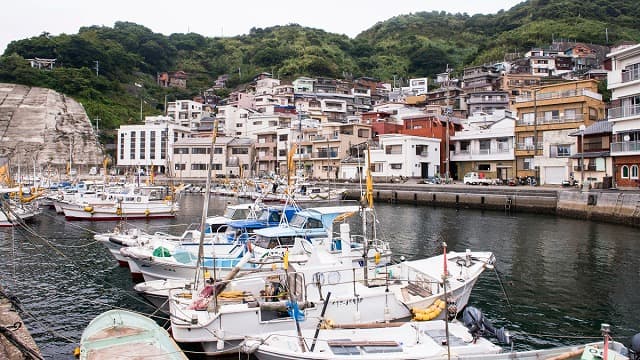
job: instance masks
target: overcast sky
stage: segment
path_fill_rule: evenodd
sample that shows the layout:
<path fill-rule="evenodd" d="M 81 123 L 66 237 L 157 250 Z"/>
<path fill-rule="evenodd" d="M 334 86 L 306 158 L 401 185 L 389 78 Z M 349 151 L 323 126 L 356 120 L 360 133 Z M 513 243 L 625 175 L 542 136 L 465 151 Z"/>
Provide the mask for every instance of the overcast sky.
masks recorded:
<path fill-rule="evenodd" d="M 208 37 L 247 34 L 252 27 L 262 28 L 293 23 L 353 37 L 377 23 L 395 16 L 423 11 L 443 11 L 452 13 L 485 14 L 495 13 L 502 9 L 507 10 L 524 0 L 327 0 L 312 1 L 274 0 L 269 1 L 207 0 L 202 1 L 130 0 L 52 0 L 11 0 L 3 2 L 0 14 L 0 55 L 11 41 L 37 36 L 44 32 L 56 35 L 63 33 L 76 34 L 81 26 L 102 25 L 112 27 L 116 21 L 129 21 L 145 26 L 155 32 L 165 34 L 194 32 Z"/>

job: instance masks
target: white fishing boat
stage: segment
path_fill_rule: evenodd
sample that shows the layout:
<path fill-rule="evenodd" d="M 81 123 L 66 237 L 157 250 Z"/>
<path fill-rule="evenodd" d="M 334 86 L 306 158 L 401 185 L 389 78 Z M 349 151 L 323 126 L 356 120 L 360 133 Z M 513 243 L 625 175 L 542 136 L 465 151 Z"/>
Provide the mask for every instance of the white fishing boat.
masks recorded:
<path fill-rule="evenodd" d="M 112 220 L 129 219 L 169 218 L 175 216 L 179 209 L 178 204 L 167 193 L 166 188 L 157 186 L 146 186 L 142 187 L 130 186 L 119 192 L 109 192 L 96 199 L 85 199 L 81 202 L 67 203 L 62 203 L 61 206 L 67 220 L 77 220 L 106 221 Z"/>
<path fill-rule="evenodd" d="M 504 328 L 496 330 L 490 322 L 485 319 L 479 310 L 470 307 L 465 310 L 461 321 L 455 320 L 447 323 L 443 320 L 423 322 L 376 323 L 335 328 L 321 320 L 315 330 L 303 330 L 299 332 L 293 329 L 265 334 L 260 337 L 248 337 L 242 345 L 240 350 L 252 354 L 260 360 L 404 360 L 417 359 L 432 360 L 441 359 L 493 360 L 508 359 L 533 360 L 545 359 L 564 360 L 574 359 L 591 360 L 599 359 L 622 360 L 628 359 L 629 350 L 622 344 L 611 340 L 608 334 L 608 325 L 603 324 L 603 341 L 580 345 L 564 346 L 540 350 L 519 351 L 505 350 L 484 337 L 490 335 L 496 336 L 501 344 L 512 346 L 512 340 Z"/>
<path fill-rule="evenodd" d="M 12 193 L 20 193 L 20 188 L 0 188 L 0 227 L 10 227 L 19 225 L 34 218 L 36 216 L 42 212 L 37 202 L 30 202 L 24 203 L 18 199 L 11 199 L 9 195 Z"/>
<path fill-rule="evenodd" d="M 166 331 L 151 319 L 133 312 L 122 310 L 109 310 L 99 315 L 90 322 L 83 332 L 80 342 L 79 356 L 80 360 L 125 359 L 153 359 L 184 360 L 188 359 L 184 353 Z"/>

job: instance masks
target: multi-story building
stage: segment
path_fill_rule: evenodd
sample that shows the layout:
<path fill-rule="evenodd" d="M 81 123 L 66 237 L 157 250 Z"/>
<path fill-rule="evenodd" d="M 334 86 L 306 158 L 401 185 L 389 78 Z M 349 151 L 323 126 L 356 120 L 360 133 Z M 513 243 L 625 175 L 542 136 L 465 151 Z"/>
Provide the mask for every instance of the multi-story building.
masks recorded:
<path fill-rule="evenodd" d="M 510 107 L 510 102 L 509 93 L 502 91 L 475 91 L 467 94 L 467 105 L 469 113 L 472 117 L 474 113 L 482 112 L 480 113 L 490 114 L 497 110 L 508 110 Z"/>
<path fill-rule="evenodd" d="M 612 135 L 612 127 L 613 123 L 608 121 L 598 121 L 587 127 L 580 127 L 579 130 L 569 134 L 576 138 L 577 152 L 570 157 L 573 159 L 573 179 L 570 180 L 576 181 L 585 186 L 592 186 L 600 188 L 609 188 L 614 185 L 612 181 L 613 167 L 613 160 L 610 154 L 610 147 Z"/>
<path fill-rule="evenodd" d="M 580 80 L 538 87 L 531 90 L 522 90 L 521 95 L 516 98 L 515 109 L 519 115 L 515 126 L 516 146 L 516 177 L 534 176 L 539 179 L 538 184 L 560 184 L 569 178 L 572 172 L 570 159 L 571 155 L 577 152 L 575 139 L 568 135 L 577 130 L 580 125 L 590 126 L 593 122 L 604 119 L 604 104 L 601 96 L 597 91 L 598 82 L 594 80 Z"/>
<path fill-rule="evenodd" d="M 178 100 L 176 101 L 167 103 L 167 116 L 171 117 L 176 123 L 194 130 L 199 126 L 199 122 L 203 114 L 202 103 L 189 100 Z"/>
<path fill-rule="evenodd" d="M 277 133 L 275 129 L 273 130 L 269 130 L 256 133 L 257 140 L 254 145 L 255 146 L 256 160 L 256 176 L 262 176 L 275 174 L 278 170 L 277 151 Z"/>
<path fill-rule="evenodd" d="M 398 134 L 384 134 L 379 136 L 379 142 L 377 147 L 370 149 L 371 157 L 371 168 L 373 177 L 385 179 L 404 177 L 413 178 L 424 178 L 439 175 L 440 159 L 440 139 Z"/>
<path fill-rule="evenodd" d="M 631 187 L 637 188 L 640 184 L 639 170 L 640 164 L 640 45 L 636 45 L 611 52 L 608 56 L 611 60 L 612 70 L 608 75 L 608 87 L 612 92 L 611 107 L 608 111 L 608 121 L 612 122 L 612 131 L 613 137 L 611 145 L 611 155 L 614 159 L 615 169 L 615 181 L 617 186 L 622 188 Z"/>
<path fill-rule="evenodd" d="M 213 160 L 211 164 L 212 177 L 248 177 L 253 176 L 254 169 L 251 167 L 254 163 L 253 143 L 252 139 L 225 137 L 217 137 L 213 149 Z M 207 165 L 210 159 L 210 154 L 212 147 L 212 138 L 200 137 L 198 138 L 184 138 L 179 140 L 173 144 L 173 153 L 175 176 L 184 179 L 203 179 L 208 176 Z"/>
<path fill-rule="evenodd" d="M 493 178 L 505 180 L 515 177 L 515 159 L 514 140 L 515 116 L 509 111 L 501 110 L 490 114 L 477 114 L 463 121 L 463 129 L 455 133 L 450 140 L 454 149 L 451 153 L 450 158 L 455 164 L 459 174 L 464 174 L 468 172 L 477 172 L 483 174 L 485 178 Z"/>
<path fill-rule="evenodd" d="M 173 118 L 161 116 L 145 117 L 145 123 L 138 125 L 123 125 L 118 129 L 117 140 L 117 156 L 116 163 L 119 168 L 143 168 L 149 170 L 153 164 L 157 172 L 162 173 L 170 174 L 171 164 L 173 161 L 171 149 L 174 143 L 190 136 L 190 129 L 175 122 Z"/>

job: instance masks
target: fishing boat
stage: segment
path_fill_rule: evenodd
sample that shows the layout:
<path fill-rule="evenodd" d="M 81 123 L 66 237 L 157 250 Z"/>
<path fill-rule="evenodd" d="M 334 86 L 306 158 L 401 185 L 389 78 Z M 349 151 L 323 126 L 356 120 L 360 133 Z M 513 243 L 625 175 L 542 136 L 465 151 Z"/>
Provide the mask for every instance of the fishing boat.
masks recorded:
<path fill-rule="evenodd" d="M 85 199 L 81 201 L 69 203 L 62 203 L 61 206 L 66 219 L 73 220 L 110 221 L 110 220 L 131 219 L 170 218 L 175 216 L 179 209 L 178 205 L 167 192 L 165 187 L 155 186 L 128 186 L 117 192 L 110 192 L 104 193 L 101 197 L 94 199 Z"/>
<path fill-rule="evenodd" d="M 16 194 L 20 192 L 20 188 L 0 188 L 0 227 L 10 227 L 24 223 L 24 222 L 32 219 L 42 212 L 37 202 L 23 202 L 19 199 L 14 199 L 10 198 L 10 194 L 14 193 Z"/>
<path fill-rule="evenodd" d="M 619 360 L 628 359 L 629 350 L 622 344 L 611 340 L 608 334 L 608 325 L 604 324 L 603 341 L 579 345 L 565 346 L 539 350 L 519 351 L 506 350 L 485 338 L 489 335 L 496 336 L 501 344 L 512 345 L 512 339 L 504 328 L 496 330 L 477 308 L 467 307 L 462 317 L 462 321 L 454 320 L 449 322 L 442 320 L 423 322 L 409 322 L 381 323 L 335 327 L 320 320 L 315 330 L 304 330 L 299 333 L 294 330 L 275 332 L 255 338 L 248 337 L 241 347 L 242 351 L 253 354 L 260 360 L 341 360 L 399 360 L 422 359 L 426 360 L 447 359 L 490 360 L 510 359 L 531 360 L 547 359 L 562 360 L 574 359 L 591 360 L 600 359 Z"/>
<path fill-rule="evenodd" d="M 84 330 L 80 341 L 79 358 L 83 360 L 114 359 L 144 359 L 148 358 L 174 360 L 184 360 L 188 359 L 169 334 L 152 319 L 136 313 L 124 310 L 109 310 L 95 317 Z"/>

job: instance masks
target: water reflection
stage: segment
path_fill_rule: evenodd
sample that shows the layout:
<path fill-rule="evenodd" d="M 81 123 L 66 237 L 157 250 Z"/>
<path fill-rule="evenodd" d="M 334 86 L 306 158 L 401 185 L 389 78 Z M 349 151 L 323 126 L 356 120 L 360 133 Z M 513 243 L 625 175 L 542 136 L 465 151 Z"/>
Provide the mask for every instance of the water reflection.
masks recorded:
<path fill-rule="evenodd" d="M 511 309 L 493 271 L 485 272 L 473 292 L 470 302 L 481 309 L 496 325 L 505 326 L 517 335 L 517 347 L 522 349 L 580 342 L 584 339 L 558 336 L 598 336 L 601 322 L 611 323 L 614 337 L 625 342 L 630 336 L 639 331 L 640 315 L 636 308 L 640 301 L 640 292 L 637 288 L 640 250 L 637 244 L 639 231 L 634 228 L 533 214 L 508 215 L 501 213 L 388 204 L 376 204 L 379 223 L 379 236 L 390 241 L 394 251 L 410 259 L 434 255 L 442 251 L 442 242 L 446 242 L 450 250 L 489 250 L 495 252 L 498 260 L 497 268 L 511 304 Z M 102 245 L 93 241 L 92 234 L 113 229 L 115 222 L 67 222 L 52 211 L 48 211 L 31 226 L 40 239 L 21 230 L 3 229 L 0 233 L 0 281 L 6 292 L 18 296 L 27 312 L 24 319 L 46 358 L 70 359 L 84 327 L 95 315 L 114 307 L 120 307 L 148 313 L 154 311 L 133 292 L 128 270 L 120 267 Z M 175 219 L 135 223 L 145 231 L 162 231 L 178 234 L 189 224 L 201 222 L 202 196 L 190 195 L 181 200 L 181 214 Z M 211 214 L 221 214 L 226 203 L 234 199 L 211 197 L 209 206 Z M 355 232 L 360 225 L 356 218 L 350 218 Z"/>

